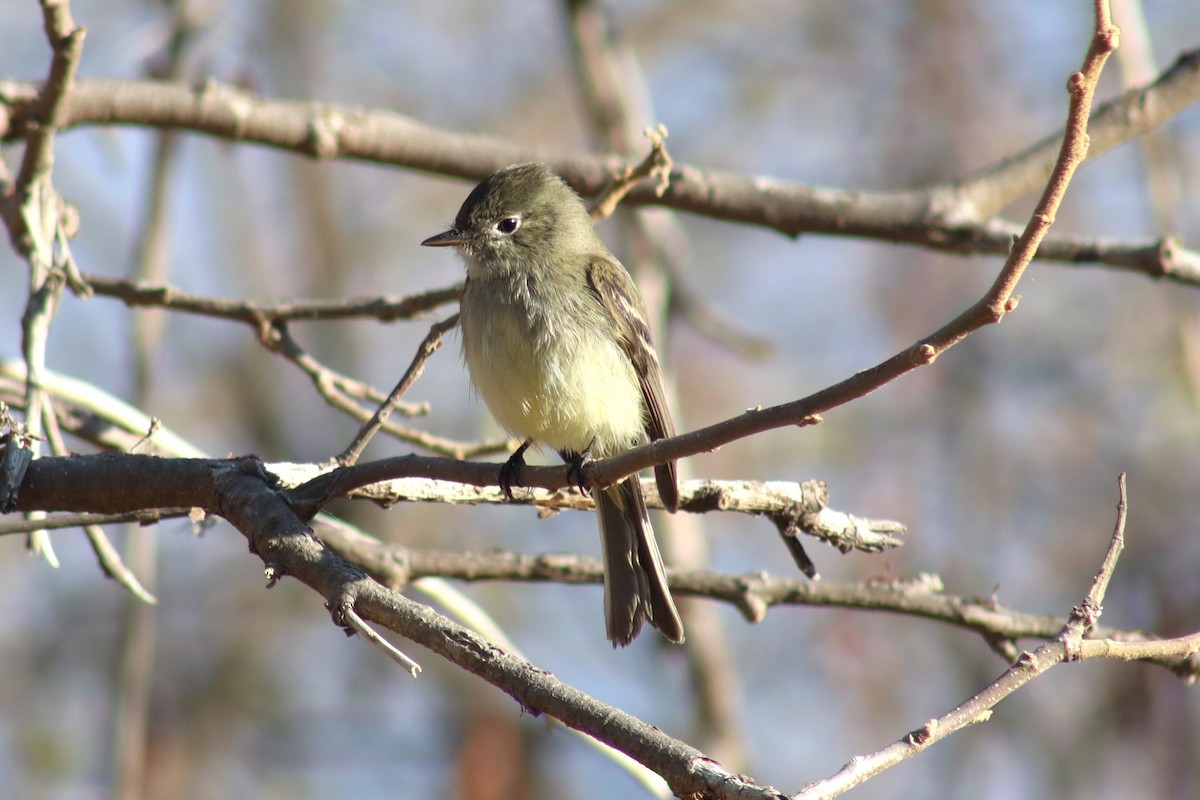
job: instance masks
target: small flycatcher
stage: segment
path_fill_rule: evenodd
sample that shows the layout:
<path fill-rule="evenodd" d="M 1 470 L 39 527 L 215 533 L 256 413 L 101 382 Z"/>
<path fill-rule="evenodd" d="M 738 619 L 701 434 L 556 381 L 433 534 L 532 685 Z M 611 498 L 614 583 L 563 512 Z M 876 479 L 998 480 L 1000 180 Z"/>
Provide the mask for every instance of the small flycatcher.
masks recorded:
<path fill-rule="evenodd" d="M 598 238 L 581 198 L 544 164 L 523 163 L 498 171 L 476 186 L 462 206 L 451 229 L 423 241 L 424 246 L 456 246 L 466 263 L 467 277 L 461 303 L 463 353 L 473 384 L 501 426 L 524 441 L 502 470 L 502 486 L 507 492 L 524 461 L 523 452 L 534 443 L 548 445 L 578 467 L 589 457 L 613 456 L 645 440 L 671 437 L 674 432 L 643 301 L 627 271 Z M 608 638 L 615 645 L 628 645 L 647 621 L 673 643 L 684 641 L 683 627 L 669 589 L 637 475 L 595 493 L 605 564 L 605 612 Z M 679 504 L 675 463 L 655 467 L 657 489 L 665 507 L 673 512 Z"/>

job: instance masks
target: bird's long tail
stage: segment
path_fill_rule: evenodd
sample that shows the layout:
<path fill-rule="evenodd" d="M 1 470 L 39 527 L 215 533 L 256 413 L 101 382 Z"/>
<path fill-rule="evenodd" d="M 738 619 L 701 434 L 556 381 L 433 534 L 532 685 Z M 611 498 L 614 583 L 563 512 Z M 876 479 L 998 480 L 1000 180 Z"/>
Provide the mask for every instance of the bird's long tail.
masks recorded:
<path fill-rule="evenodd" d="M 596 493 L 596 503 L 602 538 L 605 564 L 605 611 L 608 637 L 614 646 L 630 644 L 646 620 L 672 642 L 680 643 L 684 641 L 683 625 L 668 588 L 663 564 L 651 525 L 638 478 L 634 476 Z"/>

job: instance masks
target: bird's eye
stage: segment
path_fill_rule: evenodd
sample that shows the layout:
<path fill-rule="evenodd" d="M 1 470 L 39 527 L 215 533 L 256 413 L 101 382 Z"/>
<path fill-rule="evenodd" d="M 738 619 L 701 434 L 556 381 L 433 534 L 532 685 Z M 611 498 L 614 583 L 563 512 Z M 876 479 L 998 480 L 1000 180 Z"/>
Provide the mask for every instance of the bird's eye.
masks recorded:
<path fill-rule="evenodd" d="M 496 230 L 504 234 L 512 234 L 519 226 L 521 220 L 517 217 L 510 217 L 500 220 L 496 225 Z"/>

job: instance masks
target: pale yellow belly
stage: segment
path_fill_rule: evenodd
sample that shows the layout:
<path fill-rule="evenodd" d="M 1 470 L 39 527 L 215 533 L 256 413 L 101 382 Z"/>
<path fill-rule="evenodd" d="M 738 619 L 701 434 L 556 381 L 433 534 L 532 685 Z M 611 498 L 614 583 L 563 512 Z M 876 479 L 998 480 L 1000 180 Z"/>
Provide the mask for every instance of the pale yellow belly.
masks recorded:
<path fill-rule="evenodd" d="M 478 310 L 464 297 L 464 354 L 473 384 L 499 424 L 512 435 L 537 441 L 558 451 L 581 452 L 595 439 L 593 454 L 599 457 L 622 451 L 638 441 L 644 428 L 644 403 L 633 367 L 618 344 L 597 331 L 569 325 L 575 330 L 549 332 L 542 326 L 533 327 L 528 315 L 512 306 L 489 306 L 486 324 L 480 324 Z"/>

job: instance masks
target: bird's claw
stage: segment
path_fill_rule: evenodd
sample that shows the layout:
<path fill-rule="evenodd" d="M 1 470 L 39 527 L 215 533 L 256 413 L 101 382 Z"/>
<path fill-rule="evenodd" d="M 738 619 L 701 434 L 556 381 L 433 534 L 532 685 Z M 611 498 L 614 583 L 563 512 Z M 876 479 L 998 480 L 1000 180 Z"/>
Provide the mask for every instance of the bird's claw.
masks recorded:
<path fill-rule="evenodd" d="M 499 472 L 498 485 L 508 500 L 513 501 L 514 497 L 512 489 L 513 485 L 519 485 L 519 479 L 520 473 L 525 466 L 524 454 L 530 445 L 528 440 L 515 450 L 501 467 Z"/>
<path fill-rule="evenodd" d="M 590 496 L 591 490 L 585 472 L 585 468 L 592 460 L 592 451 L 595 444 L 594 438 L 582 452 L 571 456 L 568 460 L 567 478 L 574 483 L 583 495 Z"/>

